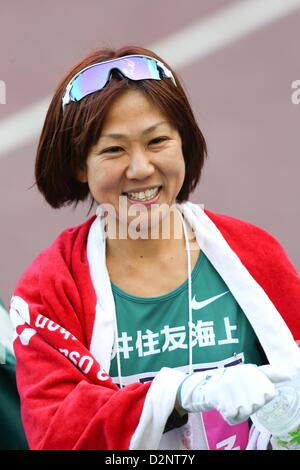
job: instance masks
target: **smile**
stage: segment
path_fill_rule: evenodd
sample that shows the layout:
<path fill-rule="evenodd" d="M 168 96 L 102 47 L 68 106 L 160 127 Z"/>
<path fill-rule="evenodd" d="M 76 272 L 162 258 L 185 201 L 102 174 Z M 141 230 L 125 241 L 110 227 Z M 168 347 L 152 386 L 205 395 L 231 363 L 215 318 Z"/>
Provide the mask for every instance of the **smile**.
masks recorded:
<path fill-rule="evenodd" d="M 150 204 L 156 201 L 159 197 L 160 192 L 162 188 L 162 186 L 157 186 L 157 187 L 149 189 L 145 191 L 138 192 L 134 192 L 122 193 L 127 197 L 129 202 L 137 203 L 141 201 L 144 205 L 146 203 Z"/>
<path fill-rule="evenodd" d="M 156 199 L 162 187 L 163 186 L 157 186 L 150 189 L 144 190 L 146 191 L 132 192 L 124 192 L 123 194 L 127 196 L 129 200 L 134 201 L 143 202 L 147 201 L 151 201 L 152 199 Z"/>

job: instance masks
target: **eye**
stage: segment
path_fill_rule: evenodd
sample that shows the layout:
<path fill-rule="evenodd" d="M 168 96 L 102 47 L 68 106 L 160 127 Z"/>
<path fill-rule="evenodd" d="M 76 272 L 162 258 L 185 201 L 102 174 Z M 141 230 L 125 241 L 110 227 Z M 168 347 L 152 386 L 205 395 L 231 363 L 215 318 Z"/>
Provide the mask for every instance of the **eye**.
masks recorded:
<path fill-rule="evenodd" d="M 116 146 L 112 146 L 114 147 L 110 147 L 105 149 L 101 151 L 102 155 L 103 153 L 107 154 L 108 153 L 115 154 L 123 151 L 122 147 Z"/>
<path fill-rule="evenodd" d="M 153 139 L 148 143 L 151 145 L 156 145 L 164 142 L 170 139 L 166 136 L 160 136 L 158 137 L 157 137 Z"/>

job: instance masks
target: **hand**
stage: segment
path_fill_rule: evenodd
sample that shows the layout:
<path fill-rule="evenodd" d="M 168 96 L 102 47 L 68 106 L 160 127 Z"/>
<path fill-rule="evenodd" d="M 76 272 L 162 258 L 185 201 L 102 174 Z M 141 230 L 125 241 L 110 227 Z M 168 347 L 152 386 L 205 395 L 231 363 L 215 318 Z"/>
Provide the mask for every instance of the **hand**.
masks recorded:
<path fill-rule="evenodd" d="M 273 383 L 288 380 L 290 377 L 271 366 L 264 366 L 258 367 L 252 364 L 239 364 L 239 365 L 202 372 L 195 373 L 187 377 L 181 384 L 178 390 L 178 401 L 182 409 L 191 412 L 199 412 L 214 409 L 218 410 L 229 424 L 235 424 L 244 421 L 261 407 L 273 399 L 276 393 Z"/>

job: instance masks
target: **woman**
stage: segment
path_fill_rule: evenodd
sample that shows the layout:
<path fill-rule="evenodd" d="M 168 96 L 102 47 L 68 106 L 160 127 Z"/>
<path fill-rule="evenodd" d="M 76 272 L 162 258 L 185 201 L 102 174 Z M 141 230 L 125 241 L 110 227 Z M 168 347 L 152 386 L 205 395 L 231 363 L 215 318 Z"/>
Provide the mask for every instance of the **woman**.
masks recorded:
<path fill-rule="evenodd" d="M 206 153 L 206 144 L 177 76 L 166 63 L 149 50 L 129 46 L 116 51 L 100 50 L 89 56 L 70 71 L 55 93 L 47 115 L 38 148 L 36 164 L 36 185 L 53 208 L 90 198 L 98 204 L 97 215 L 78 227 L 64 231 L 52 245 L 40 254 L 18 283 L 12 300 L 11 313 L 17 332 L 15 343 L 19 391 L 21 396 L 23 421 L 30 447 L 34 449 L 238 449 L 268 446 L 252 430 L 250 441 L 248 417 L 275 395 L 274 382 L 286 380 L 300 370 L 300 353 L 294 339 L 300 338 L 300 278 L 276 240 L 266 232 L 245 222 L 207 211 L 187 201 L 199 180 Z"/>

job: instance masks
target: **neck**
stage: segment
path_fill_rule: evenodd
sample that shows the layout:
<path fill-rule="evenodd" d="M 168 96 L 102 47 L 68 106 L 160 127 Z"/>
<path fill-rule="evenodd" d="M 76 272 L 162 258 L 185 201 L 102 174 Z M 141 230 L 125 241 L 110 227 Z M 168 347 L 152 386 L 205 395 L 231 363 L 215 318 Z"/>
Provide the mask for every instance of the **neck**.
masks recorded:
<path fill-rule="evenodd" d="M 107 238 L 107 255 L 109 256 L 118 257 L 118 259 L 129 259 L 133 260 L 146 259 L 150 262 L 154 262 L 157 260 L 167 256 L 172 253 L 180 251 L 184 248 L 185 250 L 185 239 L 181 217 L 178 211 L 170 213 L 170 222 L 167 236 L 162 227 L 162 223 L 161 222 L 159 228 L 156 238 L 150 237 L 134 239 L 127 237 L 126 239 L 116 238 Z M 188 230 L 188 238 L 190 232 Z M 118 229 L 116 232 L 119 233 Z"/>

